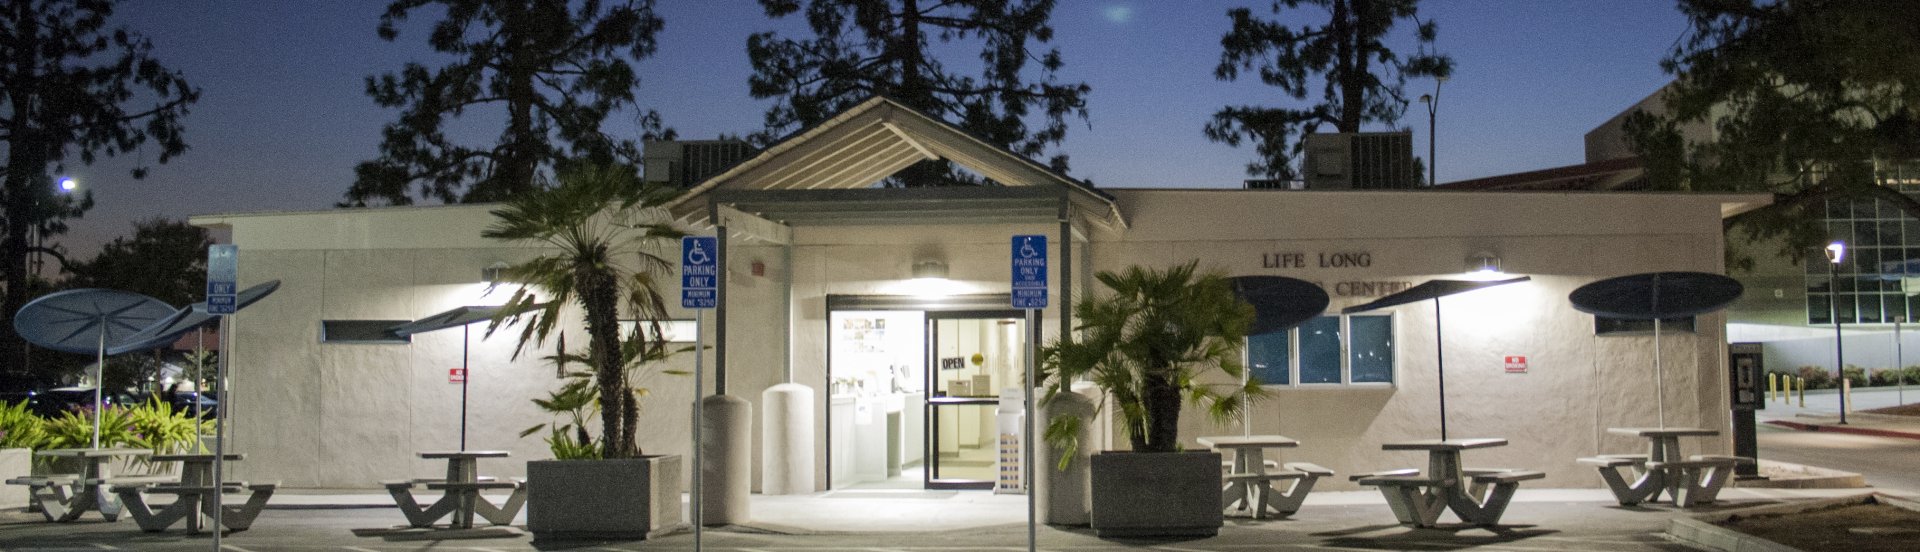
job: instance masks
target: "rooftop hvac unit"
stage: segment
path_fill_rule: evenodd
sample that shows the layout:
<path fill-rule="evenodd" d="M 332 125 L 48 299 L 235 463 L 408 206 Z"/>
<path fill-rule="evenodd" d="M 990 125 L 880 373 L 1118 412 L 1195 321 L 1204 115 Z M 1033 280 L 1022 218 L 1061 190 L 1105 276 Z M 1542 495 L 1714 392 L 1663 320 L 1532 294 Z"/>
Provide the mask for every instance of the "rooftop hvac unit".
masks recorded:
<path fill-rule="evenodd" d="M 1260 190 L 1299 190 L 1304 188 L 1304 182 L 1299 180 L 1279 179 L 1245 179 L 1244 183 L 1245 189 Z"/>
<path fill-rule="evenodd" d="M 1307 189 L 1388 189 L 1411 188 L 1417 185 L 1412 162 L 1412 140 L 1410 131 L 1395 132 L 1310 134 L 1306 137 L 1306 154 L 1303 169 Z"/>
<path fill-rule="evenodd" d="M 651 183 L 659 183 L 683 188 L 695 185 L 706 179 L 722 172 L 752 155 L 753 149 L 747 142 L 735 140 L 705 140 L 701 141 L 650 141 L 645 143 L 643 153 L 644 181 Z"/>

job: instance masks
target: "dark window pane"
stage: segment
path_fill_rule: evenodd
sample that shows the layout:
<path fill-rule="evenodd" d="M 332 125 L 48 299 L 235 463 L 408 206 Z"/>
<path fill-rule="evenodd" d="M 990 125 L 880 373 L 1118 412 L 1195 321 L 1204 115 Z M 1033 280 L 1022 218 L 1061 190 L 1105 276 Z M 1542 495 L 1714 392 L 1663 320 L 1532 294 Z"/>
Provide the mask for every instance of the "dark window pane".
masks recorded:
<path fill-rule="evenodd" d="M 1898 206 L 1891 202 L 1876 200 L 1878 211 L 1878 218 L 1897 220 L 1905 216 Z"/>
<path fill-rule="evenodd" d="M 410 336 L 399 336 L 392 331 L 393 327 L 410 322 L 409 320 L 322 320 L 322 343 L 389 344 L 410 344 Z"/>
<path fill-rule="evenodd" d="M 1866 199 L 1852 201 L 1852 218 L 1857 219 L 1869 219 L 1874 218 L 1877 210 L 1876 205 L 1877 200 Z"/>
<path fill-rule="evenodd" d="M 1354 316 L 1349 318 L 1351 383 L 1391 383 L 1393 379 L 1393 363 L 1394 355 L 1391 316 Z"/>
<path fill-rule="evenodd" d="M 1339 329 L 1339 317 L 1323 316 L 1315 318 L 1299 326 L 1300 352 L 1300 382 L 1304 384 L 1321 383 L 1340 383 L 1340 363 L 1341 359 Z"/>
<path fill-rule="evenodd" d="M 1847 274 L 1843 273 L 1836 282 L 1839 293 L 1851 293 L 1857 291 L 1859 288 L 1857 279 Z"/>
<path fill-rule="evenodd" d="M 1852 226 L 1850 222 L 1842 221 L 1834 221 L 1828 223 L 1829 236 L 1827 242 L 1838 241 L 1852 242 Z"/>
<path fill-rule="evenodd" d="M 1827 219 L 1846 219 L 1850 212 L 1847 202 L 1844 200 L 1830 199 L 1826 201 L 1827 207 Z"/>
<path fill-rule="evenodd" d="M 1901 223 L 1897 220 L 1884 220 L 1878 223 L 1882 244 L 1888 246 L 1898 246 L 1903 244 L 1901 236 Z"/>
<path fill-rule="evenodd" d="M 1878 323 L 1882 321 L 1881 304 L 1881 300 L 1879 294 L 1863 294 L 1858 297 L 1858 302 L 1859 322 L 1864 323 Z"/>
<path fill-rule="evenodd" d="M 1853 223 L 1854 241 L 1847 243 L 1851 249 L 1857 249 L 1871 246 L 1879 243 L 1877 223 L 1870 221 L 1857 221 Z"/>
<path fill-rule="evenodd" d="M 1830 313 L 1831 305 L 1830 300 L 1830 296 L 1823 294 L 1810 294 L 1808 297 L 1808 316 L 1809 324 L 1830 324 L 1832 319 Z"/>
<path fill-rule="evenodd" d="M 1280 331 L 1248 338 L 1248 366 L 1252 370 L 1251 377 L 1262 384 L 1283 385 L 1291 383 L 1289 376 L 1289 331 Z"/>
<path fill-rule="evenodd" d="M 1835 297 L 1835 303 L 1837 307 L 1837 320 L 1843 324 L 1851 324 L 1857 322 L 1857 317 L 1855 301 L 1855 297 L 1848 294 L 1842 294 Z"/>
<path fill-rule="evenodd" d="M 1656 327 L 1652 320 L 1632 320 L 1595 316 L 1595 335 L 1649 335 L 1653 333 Z M 1664 334 L 1678 332 L 1693 333 L 1695 326 L 1695 317 L 1685 317 L 1661 319 L 1659 330 Z"/>
<path fill-rule="evenodd" d="M 1903 322 L 1910 319 L 1906 309 L 1905 300 L 1905 296 L 1897 293 L 1882 295 L 1883 311 L 1883 320 L 1887 322 Z"/>
<path fill-rule="evenodd" d="M 1873 274 L 1877 274 L 1881 257 L 1880 248 L 1861 248 L 1857 250 L 1858 253 L 1856 266 L 1861 267 L 1855 272 Z"/>

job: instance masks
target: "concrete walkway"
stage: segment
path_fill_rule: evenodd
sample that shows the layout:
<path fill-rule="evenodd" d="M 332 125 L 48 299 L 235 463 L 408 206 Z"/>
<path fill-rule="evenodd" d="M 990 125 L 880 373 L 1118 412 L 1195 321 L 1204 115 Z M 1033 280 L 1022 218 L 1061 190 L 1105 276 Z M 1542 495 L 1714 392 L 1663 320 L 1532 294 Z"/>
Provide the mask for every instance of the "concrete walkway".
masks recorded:
<path fill-rule="evenodd" d="M 1378 493 L 1365 491 L 1314 493 L 1296 516 L 1275 521 L 1230 517 L 1218 537 L 1186 540 L 1117 540 L 1097 538 L 1084 528 L 1040 527 L 1038 535 L 1041 550 L 1078 551 L 1142 549 L 1195 552 L 1266 550 L 1552 550 L 1557 552 L 1686 550 L 1659 535 L 1671 517 L 1794 500 L 1860 494 L 1862 490 L 1788 490 L 1735 488 L 1724 491 L 1721 504 L 1685 511 L 1662 505 L 1626 508 L 1615 505 L 1606 491 L 1596 489 L 1522 490 L 1501 526 L 1493 529 L 1453 526 L 1425 530 L 1399 527 Z M 851 550 L 913 552 L 1026 549 L 1025 496 L 973 492 L 910 492 L 884 497 L 864 492 L 844 495 L 754 496 L 754 523 L 705 531 L 704 549 L 732 552 Z M 223 542 L 228 552 L 340 550 L 389 552 L 407 550 L 516 551 L 569 549 L 617 551 L 693 549 L 693 535 L 683 532 L 652 541 L 534 545 L 518 527 L 496 527 L 460 531 L 408 529 L 385 496 L 362 491 L 293 491 L 279 495 L 250 531 L 229 535 Z M 208 550 L 212 541 L 206 536 L 187 536 L 180 532 L 142 533 L 130 522 L 45 523 L 36 516 L 12 510 L 0 514 L 0 552 L 49 552 L 75 550 Z"/>

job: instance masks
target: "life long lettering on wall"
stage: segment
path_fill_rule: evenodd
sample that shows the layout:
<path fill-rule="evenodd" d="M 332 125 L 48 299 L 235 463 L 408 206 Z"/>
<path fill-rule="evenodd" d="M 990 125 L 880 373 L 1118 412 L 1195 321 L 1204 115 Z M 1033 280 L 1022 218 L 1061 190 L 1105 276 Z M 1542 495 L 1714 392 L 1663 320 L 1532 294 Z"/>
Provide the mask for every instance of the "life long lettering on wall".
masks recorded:
<path fill-rule="evenodd" d="M 1373 254 L 1368 251 L 1324 251 L 1316 252 L 1284 251 L 1261 253 L 1260 264 L 1261 269 L 1288 271 L 1299 269 L 1367 269 L 1373 265 Z M 1308 280 L 1320 286 L 1335 297 L 1378 297 L 1400 292 L 1412 286 L 1413 282 L 1400 280 L 1373 280 L 1362 275 L 1353 279 L 1344 279 L 1331 282 L 1316 280 Z"/>

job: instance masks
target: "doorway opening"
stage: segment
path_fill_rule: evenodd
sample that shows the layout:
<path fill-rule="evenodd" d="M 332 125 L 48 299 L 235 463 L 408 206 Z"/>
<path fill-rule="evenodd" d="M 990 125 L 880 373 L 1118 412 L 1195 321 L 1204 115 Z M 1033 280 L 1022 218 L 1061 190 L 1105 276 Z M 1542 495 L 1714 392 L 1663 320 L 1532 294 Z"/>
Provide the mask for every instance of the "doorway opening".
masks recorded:
<path fill-rule="evenodd" d="M 1005 309 L 1006 295 L 964 297 L 932 302 L 880 296 L 832 296 L 828 300 L 827 475 L 830 490 L 931 489 L 992 489 L 1010 467 L 1018 477 L 1023 372 L 1028 352 L 1028 332 L 1022 311 Z"/>

